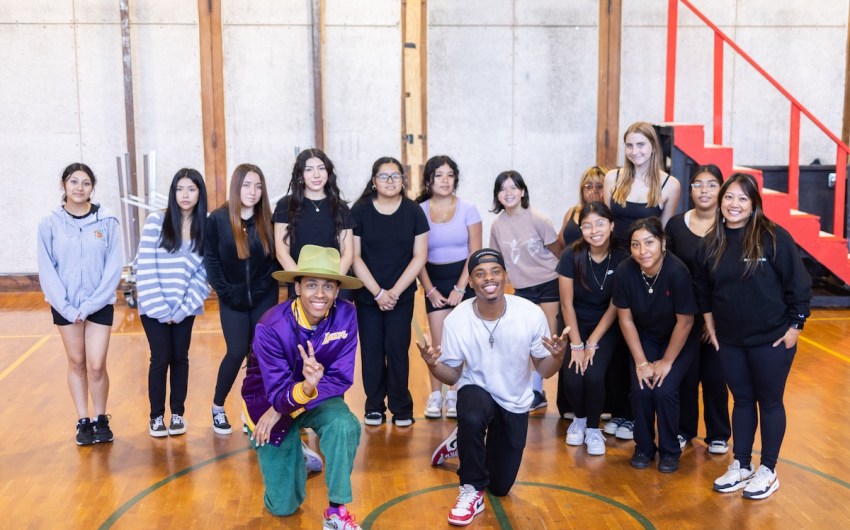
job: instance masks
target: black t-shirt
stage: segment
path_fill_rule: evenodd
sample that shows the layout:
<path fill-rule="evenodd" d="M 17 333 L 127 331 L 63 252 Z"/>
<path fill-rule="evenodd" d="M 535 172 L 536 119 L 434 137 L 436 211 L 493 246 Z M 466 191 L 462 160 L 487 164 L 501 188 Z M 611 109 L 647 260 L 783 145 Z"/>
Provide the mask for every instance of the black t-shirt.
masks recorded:
<path fill-rule="evenodd" d="M 663 342 L 669 340 L 676 323 L 676 314 L 694 314 L 698 312 L 691 276 L 683 262 L 673 254 L 667 253 L 654 284 L 652 278 L 647 278 L 654 292 L 649 294 L 649 289 L 641 274 L 640 266 L 632 259 L 625 260 L 620 264 L 614 277 L 613 304 L 619 308 L 630 308 L 635 326 L 640 336 L 646 336 L 658 342 Z"/>
<path fill-rule="evenodd" d="M 360 201 L 353 206 L 352 213 L 355 222 L 354 235 L 360 237 L 361 258 L 378 284 L 383 288 L 391 288 L 406 269 L 413 257 L 415 237 L 430 231 L 426 215 L 418 204 L 404 197 L 394 214 L 385 215 L 378 212 L 371 200 Z M 375 304 L 372 294 L 366 289 L 360 289 L 357 294 L 357 303 Z M 400 296 L 400 301 L 412 301 L 416 288 L 415 280 Z"/>
<path fill-rule="evenodd" d="M 340 246 L 338 239 L 336 223 L 330 211 L 329 201 L 326 197 L 320 201 L 312 201 L 305 199 L 304 206 L 297 224 L 296 233 L 290 233 L 289 248 L 292 259 L 297 262 L 302 246 L 309 244 L 333 248 L 339 250 Z M 275 223 L 289 224 L 288 208 L 291 196 L 287 195 L 278 201 L 271 220 Z M 340 203 L 340 213 L 343 229 L 354 229 L 354 219 L 347 205 Z M 319 212 L 315 211 L 318 205 Z"/>
<path fill-rule="evenodd" d="M 694 274 L 695 256 L 698 247 L 703 238 L 693 233 L 686 224 L 684 219 L 685 213 L 674 216 L 670 219 L 665 229 L 667 242 L 667 250 L 675 255 L 683 261 L 692 275 Z"/>
<path fill-rule="evenodd" d="M 572 246 L 568 246 L 561 255 L 556 271 L 562 276 L 573 279 L 573 307 L 576 313 L 576 318 L 580 324 L 598 323 L 608 308 L 613 293 L 614 277 L 618 266 L 627 256 L 625 252 L 617 248 L 613 248 L 610 255 L 610 263 L 608 258 L 599 263 L 589 259 L 591 265 L 587 280 L 588 289 L 584 287 L 574 263 L 574 254 Z"/>

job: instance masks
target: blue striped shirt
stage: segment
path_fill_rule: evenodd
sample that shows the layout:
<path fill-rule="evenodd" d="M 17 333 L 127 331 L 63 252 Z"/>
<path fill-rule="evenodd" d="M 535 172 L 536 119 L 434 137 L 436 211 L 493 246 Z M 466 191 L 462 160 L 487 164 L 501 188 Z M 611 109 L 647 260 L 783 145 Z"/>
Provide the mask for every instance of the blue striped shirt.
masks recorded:
<path fill-rule="evenodd" d="M 203 304 L 210 292 L 202 257 L 191 248 L 191 240 L 183 242 L 180 249 L 172 253 L 160 246 L 162 226 L 165 215 L 165 211 L 156 211 L 149 215 L 145 223 L 138 251 L 136 280 L 139 313 L 155 319 L 162 323 L 174 322 L 178 323 L 190 315 L 199 315 L 203 313 Z"/>

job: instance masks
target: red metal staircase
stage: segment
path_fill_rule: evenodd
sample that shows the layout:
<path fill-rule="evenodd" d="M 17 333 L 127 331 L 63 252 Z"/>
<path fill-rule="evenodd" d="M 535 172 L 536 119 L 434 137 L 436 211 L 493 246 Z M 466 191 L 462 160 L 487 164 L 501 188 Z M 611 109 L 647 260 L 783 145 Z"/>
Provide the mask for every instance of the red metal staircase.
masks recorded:
<path fill-rule="evenodd" d="M 850 285 L 850 256 L 845 231 L 845 200 L 848 156 L 850 148 L 831 132 L 808 110 L 721 30 L 687 0 L 668 0 L 667 73 L 665 107 L 665 127 L 673 128 L 673 145 L 699 164 L 715 163 L 727 176 L 734 172 L 745 172 L 753 175 L 759 183 L 766 215 L 789 231 L 799 246 L 845 283 Z M 763 176 L 760 170 L 733 165 L 733 148 L 722 145 L 723 87 L 723 53 L 725 45 L 729 47 L 748 63 L 790 102 L 788 193 L 763 188 Z M 713 128 L 713 142 L 706 145 L 703 125 L 679 124 L 674 121 L 676 45 L 679 3 L 692 11 L 714 34 L 713 85 L 714 89 Z M 833 196 L 834 204 L 833 234 L 820 231 L 820 217 L 798 210 L 800 158 L 800 115 L 805 116 L 836 145 L 836 183 Z"/>

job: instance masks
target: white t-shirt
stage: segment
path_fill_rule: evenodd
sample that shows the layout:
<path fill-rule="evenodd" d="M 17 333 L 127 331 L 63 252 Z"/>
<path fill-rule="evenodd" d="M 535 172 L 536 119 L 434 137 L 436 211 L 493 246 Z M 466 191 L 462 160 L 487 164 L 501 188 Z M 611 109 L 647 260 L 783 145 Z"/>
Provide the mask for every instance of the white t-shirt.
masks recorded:
<path fill-rule="evenodd" d="M 543 311 L 532 302 L 512 295 L 505 295 L 507 307 L 504 315 L 493 333 L 494 342 L 491 349 L 489 340 L 495 321 L 482 322 L 473 311 L 474 298 L 461 302 L 445 319 L 442 340 L 442 354 L 438 360 L 451 367 L 464 366 L 458 384 L 458 388 L 468 384 L 476 385 L 486 390 L 501 407 L 513 413 L 523 413 L 528 411 L 533 398 L 531 377 L 533 368 L 530 357 L 544 358 L 550 355 L 542 343 L 542 337 L 549 334 L 548 324 Z"/>

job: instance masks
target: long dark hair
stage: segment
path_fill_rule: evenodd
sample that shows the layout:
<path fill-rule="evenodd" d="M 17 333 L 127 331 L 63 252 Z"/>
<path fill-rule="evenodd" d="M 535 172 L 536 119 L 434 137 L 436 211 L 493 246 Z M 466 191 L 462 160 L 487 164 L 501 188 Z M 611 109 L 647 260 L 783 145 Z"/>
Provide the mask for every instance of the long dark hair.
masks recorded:
<path fill-rule="evenodd" d="M 628 239 L 630 242 L 635 232 L 642 229 L 648 232 L 662 243 L 665 243 L 665 234 L 662 222 L 659 217 L 655 216 L 648 217 L 635 220 L 630 226 L 628 232 Z"/>
<path fill-rule="evenodd" d="M 247 235 L 242 229 L 241 208 L 241 187 L 248 173 L 253 172 L 258 175 L 263 189 L 261 199 L 253 208 L 256 230 L 266 256 L 274 255 L 274 239 L 272 229 L 271 214 L 265 177 L 260 168 L 256 165 L 244 163 L 236 167 L 233 172 L 230 185 L 228 206 L 230 223 L 237 251 L 238 258 L 243 260 L 250 258 L 250 246 Z"/>
<path fill-rule="evenodd" d="M 198 200 L 192 211 L 190 235 L 192 244 L 190 249 L 202 257 L 204 246 L 203 242 L 207 213 L 207 193 L 203 177 L 196 169 L 182 168 L 173 177 L 168 196 L 168 204 L 164 214 L 161 236 L 160 246 L 170 253 L 178 251 L 182 244 L 182 213 L 176 197 L 178 181 L 187 177 L 198 189 L 199 193 Z"/>
<path fill-rule="evenodd" d="M 315 148 L 304 149 L 296 158 L 288 188 L 290 196 L 287 213 L 288 221 L 284 243 L 290 245 L 293 234 L 297 233 L 298 228 L 305 205 L 305 198 L 304 194 L 305 182 L 303 176 L 307 161 L 313 158 L 319 158 L 325 167 L 328 177 L 323 190 L 328 201 L 330 214 L 335 223 L 337 244 L 340 244 L 339 235 L 343 228 L 342 208 L 348 203 L 341 198 L 333 163 L 322 150 Z"/>
<path fill-rule="evenodd" d="M 419 194 L 416 199 L 416 203 L 422 203 L 431 198 L 432 194 L 432 187 L 434 183 L 436 170 L 444 165 L 448 165 L 454 173 L 454 184 L 453 191 L 457 190 L 459 182 L 459 170 L 455 161 L 446 155 L 439 155 L 430 158 L 426 163 L 423 170 L 422 186 Z"/>
<path fill-rule="evenodd" d="M 718 182 L 721 186 L 724 182 L 722 172 L 718 166 L 710 163 L 711 164 L 700 165 L 695 168 L 691 174 L 690 183 L 693 184 L 697 176 L 701 175 L 703 173 L 708 173 L 714 177 Z"/>
<path fill-rule="evenodd" d="M 752 204 L 752 212 L 750 217 L 743 228 L 744 234 L 742 241 L 742 254 L 741 259 L 745 261 L 743 278 L 752 277 L 765 254 L 765 249 L 763 243 L 766 235 L 770 240 L 773 254 L 775 257 L 777 240 L 775 223 L 765 216 L 757 182 L 751 175 L 743 173 L 734 173 L 720 188 L 718 201 L 722 204 L 722 198 L 732 184 L 738 184 Z M 727 238 L 721 208 L 718 208 L 713 229 L 705 236 L 706 246 L 706 255 L 712 271 L 716 271 L 727 246 Z"/>
<path fill-rule="evenodd" d="M 492 212 L 497 214 L 504 210 L 504 207 L 498 199 L 498 195 L 505 181 L 509 179 L 513 181 L 521 192 L 523 192 L 520 204 L 523 209 L 528 209 L 530 202 L 530 194 L 522 176 L 519 172 L 513 170 L 509 170 L 500 173 L 496 178 L 494 185 L 493 198 L 494 200 Z"/>
<path fill-rule="evenodd" d="M 357 202 L 363 202 L 374 199 L 377 194 L 375 187 L 374 182 L 377 177 L 380 167 L 384 164 L 395 164 L 402 176 L 402 188 L 401 195 L 404 199 L 405 175 L 403 165 L 396 159 L 389 156 L 385 156 L 377 159 L 373 164 L 370 178 Z"/>
<path fill-rule="evenodd" d="M 63 170 L 61 177 L 61 181 L 64 189 L 64 185 L 71 175 L 77 171 L 83 171 L 91 180 L 92 190 L 94 190 L 96 183 L 96 178 L 91 168 L 83 163 L 72 163 Z M 67 201 L 67 197 L 63 190 L 62 200 L 63 204 Z M 92 200 L 89 196 L 89 202 Z"/>
<path fill-rule="evenodd" d="M 586 241 L 583 236 L 572 243 L 573 258 L 573 262 L 575 273 L 581 284 L 587 291 L 591 290 L 589 282 L 590 267 L 589 260 L 590 244 Z M 608 219 L 609 223 L 614 223 L 613 215 L 609 207 L 602 202 L 595 201 L 585 205 L 581 208 L 578 220 L 579 225 L 591 214 L 596 214 L 601 217 Z M 613 247 L 611 238 L 614 236 L 609 235 L 607 246 L 609 254 Z"/>

